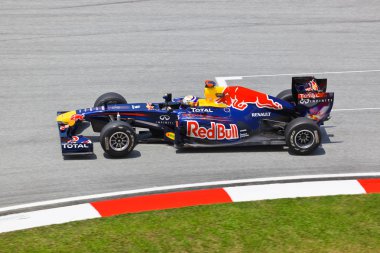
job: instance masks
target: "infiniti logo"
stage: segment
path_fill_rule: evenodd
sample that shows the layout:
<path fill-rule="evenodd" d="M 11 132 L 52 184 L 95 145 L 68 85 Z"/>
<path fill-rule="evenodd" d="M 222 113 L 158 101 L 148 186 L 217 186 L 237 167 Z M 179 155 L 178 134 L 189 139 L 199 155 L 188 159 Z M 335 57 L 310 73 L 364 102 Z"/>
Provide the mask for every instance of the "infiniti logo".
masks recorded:
<path fill-rule="evenodd" d="M 162 115 L 158 118 L 160 118 L 160 120 L 170 120 L 170 116 L 168 115 Z"/>

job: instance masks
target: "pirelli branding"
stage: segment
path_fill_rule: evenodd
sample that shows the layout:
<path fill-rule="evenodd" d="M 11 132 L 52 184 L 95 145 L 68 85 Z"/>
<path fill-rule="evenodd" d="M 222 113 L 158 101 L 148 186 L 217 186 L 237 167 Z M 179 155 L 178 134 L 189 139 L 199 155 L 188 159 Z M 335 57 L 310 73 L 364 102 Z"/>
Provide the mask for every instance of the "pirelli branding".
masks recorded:
<path fill-rule="evenodd" d="M 229 124 L 229 128 L 228 128 L 223 124 L 219 123 L 211 122 L 211 126 L 210 128 L 200 127 L 198 122 L 196 121 L 187 121 L 187 136 L 190 137 L 203 139 L 216 140 L 228 140 L 239 139 L 239 133 L 238 128 L 236 124 Z"/>

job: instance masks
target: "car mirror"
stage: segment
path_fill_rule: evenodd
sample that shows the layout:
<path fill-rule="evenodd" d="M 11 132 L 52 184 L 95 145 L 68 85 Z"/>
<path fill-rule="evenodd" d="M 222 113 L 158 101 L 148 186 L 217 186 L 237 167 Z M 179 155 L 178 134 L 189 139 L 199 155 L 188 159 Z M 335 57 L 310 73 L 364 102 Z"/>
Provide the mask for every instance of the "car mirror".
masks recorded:
<path fill-rule="evenodd" d="M 165 101 L 167 103 L 172 101 L 172 94 L 170 93 L 168 93 L 164 95 L 163 98 Z"/>

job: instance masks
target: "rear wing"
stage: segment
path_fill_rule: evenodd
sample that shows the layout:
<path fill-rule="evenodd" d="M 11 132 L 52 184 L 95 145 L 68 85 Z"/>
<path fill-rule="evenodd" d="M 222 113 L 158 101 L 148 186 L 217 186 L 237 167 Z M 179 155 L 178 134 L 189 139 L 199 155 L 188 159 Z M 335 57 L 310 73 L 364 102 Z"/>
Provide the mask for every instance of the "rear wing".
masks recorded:
<path fill-rule="evenodd" d="M 327 92 L 327 79 L 318 79 L 313 76 L 305 76 L 301 77 L 292 77 L 292 92 L 294 100 L 296 103 L 298 111 L 301 112 L 302 116 L 310 118 L 316 121 L 321 124 L 330 118 L 330 113 L 332 109 L 334 100 L 334 92 Z"/>

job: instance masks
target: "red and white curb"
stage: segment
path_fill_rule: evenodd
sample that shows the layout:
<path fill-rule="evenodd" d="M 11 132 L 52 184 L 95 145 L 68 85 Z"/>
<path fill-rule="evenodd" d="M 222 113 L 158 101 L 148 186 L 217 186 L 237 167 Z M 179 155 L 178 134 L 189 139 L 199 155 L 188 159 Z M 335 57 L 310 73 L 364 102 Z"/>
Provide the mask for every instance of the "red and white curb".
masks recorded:
<path fill-rule="evenodd" d="M 357 180 L 340 180 L 287 183 L 275 183 L 258 185 L 238 186 L 209 189 L 196 190 L 139 196 L 101 201 L 42 210 L 2 216 L 0 218 L 0 233 L 13 231 L 36 227 L 102 217 L 107 217 L 121 214 L 134 213 L 156 210 L 160 210 L 192 206 L 249 201 L 288 198 L 320 196 L 380 193 L 380 179 L 359 179 Z"/>

